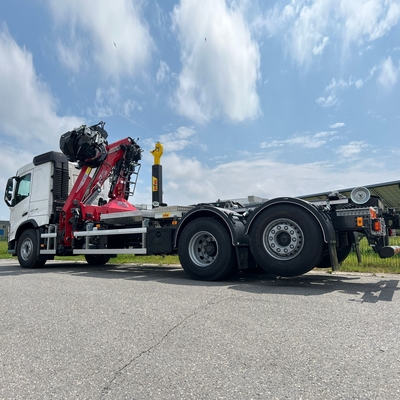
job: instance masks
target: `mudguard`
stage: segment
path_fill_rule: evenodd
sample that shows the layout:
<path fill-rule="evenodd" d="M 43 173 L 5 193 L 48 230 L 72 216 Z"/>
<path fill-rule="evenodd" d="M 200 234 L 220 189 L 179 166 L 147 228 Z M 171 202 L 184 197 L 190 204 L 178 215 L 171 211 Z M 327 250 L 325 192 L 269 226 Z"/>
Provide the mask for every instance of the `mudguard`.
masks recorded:
<path fill-rule="evenodd" d="M 204 217 L 210 217 L 222 221 L 229 231 L 231 236 L 233 246 L 244 244 L 248 244 L 248 239 L 245 235 L 245 224 L 241 215 L 230 209 L 225 209 L 209 205 L 199 205 L 192 209 L 183 216 L 177 228 L 174 240 L 174 247 L 176 248 L 180 234 L 185 226 L 191 221 L 197 218 Z"/>
<path fill-rule="evenodd" d="M 192 221 L 198 218 L 204 218 L 206 217 L 218 220 L 226 227 L 230 234 L 232 245 L 235 247 L 238 264 L 238 269 L 246 269 L 249 265 L 248 237 L 245 233 L 245 220 L 242 215 L 233 210 L 221 208 L 209 205 L 198 205 L 185 214 L 181 220 L 177 228 L 174 239 L 174 248 L 177 248 L 180 235 L 185 227 Z"/>

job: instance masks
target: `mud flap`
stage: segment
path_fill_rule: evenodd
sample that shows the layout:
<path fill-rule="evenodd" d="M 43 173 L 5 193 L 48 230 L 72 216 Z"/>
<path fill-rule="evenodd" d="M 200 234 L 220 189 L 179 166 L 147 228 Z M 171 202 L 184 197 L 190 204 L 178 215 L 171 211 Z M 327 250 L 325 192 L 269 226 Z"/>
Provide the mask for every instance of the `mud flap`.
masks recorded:
<path fill-rule="evenodd" d="M 355 232 L 353 233 L 354 237 L 354 247 L 357 257 L 358 264 L 361 264 L 362 260 L 362 258 L 360 250 L 359 241 L 360 243 L 360 238 L 358 233 Z"/>
<path fill-rule="evenodd" d="M 331 267 L 333 271 L 337 271 L 339 270 L 339 266 L 336 248 L 336 240 L 330 240 L 328 245 L 329 251 L 330 260 L 331 264 Z"/>

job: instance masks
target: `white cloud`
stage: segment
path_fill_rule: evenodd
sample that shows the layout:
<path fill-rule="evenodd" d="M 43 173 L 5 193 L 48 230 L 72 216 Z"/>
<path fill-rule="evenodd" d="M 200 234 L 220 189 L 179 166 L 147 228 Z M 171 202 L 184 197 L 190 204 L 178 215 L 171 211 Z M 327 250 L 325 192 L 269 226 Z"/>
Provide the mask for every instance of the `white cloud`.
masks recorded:
<path fill-rule="evenodd" d="M 295 135 L 287 139 L 283 140 L 274 140 L 267 142 L 261 143 L 261 148 L 266 148 L 281 147 L 285 145 L 296 146 L 307 148 L 318 148 L 326 144 L 327 142 L 332 140 L 332 136 L 337 132 L 331 131 L 329 132 L 325 131 L 323 132 L 319 132 L 313 135 L 305 134 L 307 135 Z"/>
<path fill-rule="evenodd" d="M 351 1 L 341 0 L 340 9 L 340 13 L 345 22 L 343 25 L 344 31 L 344 37 L 347 43 L 352 43 L 361 44 L 365 41 L 373 41 L 383 36 L 399 22 L 400 18 L 400 5 L 397 0 L 355 0 Z"/>
<path fill-rule="evenodd" d="M 356 88 L 359 89 L 364 85 L 364 83 L 362 79 L 358 79 L 355 83 Z"/>
<path fill-rule="evenodd" d="M 344 145 L 339 147 L 336 151 L 339 155 L 346 158 L 353 157 L 353 158 L 357 156 L 363 150 L 369 147 L 364 141 L 353 141 L 346 145 Z"/>
<path fill-rule="evenodd" d="M 195 159 L 190 159 L 174 154 L 167 154 L 163 160 L 164 201 L 170 204 L 192 204 L 220 199 L 232 199 L 245 198 L 249 195 L 254 195 L 266 198 L 272 198 L 280 196 L 297 196 L 382 182 L 383 172 L 387 181 L 398 179 L 399 169 L 386 170 L 382 165 L 376 165 L 375 160 L 367 159 L 362 162 L 354 163 L 351 158 L 340 163 L 315 162 L 311 163 L 284 163 L 275 161 L 263 156 L 258 159 L 251 158 L 220 164 L 215 167 L 211 168 Z M 272 170 L 274 173 L 265 173 Z M 262 175 L 260 180 L 260 170 Z"/>
<path fill-rule="evenodd" d="M 267 12 L 264 18 L 258 18 L 255 24 L 257 28 L 265 29 L 270 36 L 282 36 L 288 53 L 300 65 L 309 65 L 315 56 L 320 56 L 328 45 L 331 37 L 339 38 L 344 50 L 351 45 L 359 46 L 366 42 L 371 42 L 380 38 L 388 33 L 400 20 L 400 3 L 396 0 L 291 0 L 289 4 L 282 7 L 276 6 Z"/>
<path fill-rule="evenodd" d="M 123 114 L 126 116 L 130 116 L 135 110 L 140 111 L 142 111 L 142 106 L 136 101 L 131 99 L 127 99 L 124 103 L 122 108 L 123 110 Z"/>
<path fill-rule="evenodd" d="M 329 128 L 334 129 L 335 129 L 345 126 L 345 123 L 341 122 L 339 122 L 334 124 L 333 124 L 329 126 Z"/>
<path fill-rule="evenodd" d="M 4 188 L 7 178 L 14 175 L 17 169 L 23 165 L 32 161 L 33 156 L 48 151 L 58 149 L 60 135 L 69 130 L 82 124 L 82 120 L 73 116 L 57 116 L 58 101 L 53 96 L 46 84 L 38 78 L 33 63 L 32 54 L 25 48 L 21 48 L 10 35 L 4 24 L 0 28 L 0 90 L 2 94 L 0 98 L 0 187 Z M 0 208 L 0 218 L 8 219 L 8 211 L 4 204 Z"/>
<path fill-rule="evenodd" d="M 0 187 L 4 190 L 6 182 L 9 177 L 14 176 L 18 168 L 32 161 L 33 156 L 36 155 L 31 152 L 29 148 L 25 149 L 16 147 L 7 142 L 0 139 L 0 169 L 1 173 L 0 178 Z M 0 206 L 0 220 L 9 220 L 9 210 L 3 201 L 1 201 Z"/>
<path fill-rule="evenodd" d="M 331 93 L 329 96 L 325 97 L 321 96 L 316 100 L 317 104 L 323 107 L 330 107 L 336 105 L 338 102 L 338 98 L 337 98 L 335 93 Z"/>
<path fill-rule="evenodd" d="M 372 79 L 372 78 L 375 74 L 377 72 L 378 68 L 379 67 L 375 66 L 370 70 L 369 75 L 366 80 L 368 80 Z"/>
<path fill-rule="evenodd" d="M 84 48 L 87 43 L 82 42 L 82 39 L 77 39 L 71 46 L 67 46 L 59 40 L 57 42 L 56 47 L 59 60 L 65 67 L 75 73 L 78 73 L 83 66 L 87 67 L 88 66 L 86 58 L 82 56 Z"/>
<path fill-rule="evenodd" d="M 393 88 L 396 84 L 398 80 L 400 73 L 400 65 L 396 67 L 393 62 L 391 57 L 389 57 L 382 63 L 381 68 L 381 72 L 378 78 L 378 81 L 384 88 L 389 89 Z"/>
<path fill-rule="evenodd" d="M 0 31 L 0 90 L 2 94 L 0 98 L 0 126 L 1 138 L 6 142 L 11 142 L 22 151 L 33 152 L 44 152 L 58 147 L 59 138 L 61 134 L 81 124 L 81 119 L 71 116 L 57 116 L 58 100 L 54 98 L 50 90 L 45 83 L 38 78 L 33 64 L 32 55 L 27 49 L 19 47 L 8 32 L 4 24 Z M 15 161 L 21 163 L 21 159 Z"/>
<path fill-rule="evenodd" d="M 114 85 L 107 88 L 99 87 L 96 89 L 94 101 L 92 106 L 86 109 L 86 113 L 92 118 L 104 118 L 113 116 L 117 114 L 126 118 L 137 125 L 141 126 L 128 118 L 136 111 L 142 111 L 143 107 L 139 102 L 130 98 L 122 99 L 119 91 Z"/>
<path fill-rule="evenodd" d="M 115 87 L 109 87 L 108 89 L 100 88 L 100 87 L 96 89 L 94 108 L 91 113 L 92 116 L 98 118 L 104 118 L 109 116 L 114 115 L 119 99 L 119 94 Z"/>
<path fill-rule="evenodd" d="M 335 134 L 336 133 L 338 132 L 335 131 L 324 131 L 316 133 L 313 137 L 316 138 L 324 138 L 329 137 Z"/>
<path fill-rule="evenodd" d="M 162 60 L 160 61 L 160 65 L 156 75 L 156 79 L 157 83 L 162 83 L 169 80 L 169 77 L 170 69 L 167 63 Z"/>
<path fill-rule="evenodd" d="M 107 77 L 119 78 L 121 75 L 130 76 L 142 71 L 150 60 L 154 45 L 147 26 L 142 18 L 141 2 L 137 1 L 121 0 L 114 2 L 106 0 L 85 0 L 53 1 L 47 0 L 48 5 L 55 19 L 56 31 L 66 26 L 69 30 L 69 39 L 63 40 L 59 37 L 57 47 L 60 62 L 74 72 L 78 72 L 84 63 L 91 67 L 91 60 L 95 61 L 99 69 Z M 81 39 L 86 36 L 86 40 Z"/>
<path fill-rule="evenodd" d="M 178 113 L 200 123 L 204 123 L 215 117 L 224 116 L 233 121 L 241 121 L 258 116 L 259 110 L 259 99 L 256 89 L 257 82 L 260 76 L 260 54 L 257 44 L 252 38 L 248 27 L 239 9 L 227 6 L 224 0 L 205 0 L 200 2 L 181 0 L 180 4 L 174 7 L 172 16 L 173 20 L 173 28 L 176 33 L 180 43 L 182 68 L 178 78 L 178 86 L 175 97 L 174 106 Z"/>
<path fill-rule="evenodd" d="M 341 79 L 337 80 L 334 78 L 332 79 L 330 84 L 325 88 L 326 96 L 321 96 L 315 100 L 317 104 L 323 107 L 330 107 L 336 105 L 340 103 L 338 96 L 338 93 L 343 90 L 347 89 L 351 87 L 355 87 L 357 89 L 361 88 L 363 85 L 362 79 L 354 80 L 351 76 L 348 81 Z M 368 81 L 371 78 L 367 78 Z"/>
<path fill-rule="evenodd" d="M 324 37 L 322 41 L 322 42 L 317 45 L 313 47 L 313 54 L 316 55 L 322 54 L 323 50 L 328 43 L 329 42 L 329 38 L 328 37 Z"/>
<path fill-rule="evenodd" d="M 159 140 L 163 145 L 165 152 L 174 152 L 182 150 L 194 143 L 193 137 L 197 132 L 192 128 L 183 126 L 180 127 L 174 132 L 166 134 L 160 135 Z"/>

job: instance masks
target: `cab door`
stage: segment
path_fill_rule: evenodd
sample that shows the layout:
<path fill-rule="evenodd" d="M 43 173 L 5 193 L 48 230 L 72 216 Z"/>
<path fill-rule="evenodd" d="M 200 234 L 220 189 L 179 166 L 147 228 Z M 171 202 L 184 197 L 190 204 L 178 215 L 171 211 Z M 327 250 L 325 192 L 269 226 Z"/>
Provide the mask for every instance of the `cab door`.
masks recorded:
<path fill-rule="evenodd" d="M 15 188 L 14 195 L 11 200 L 10 215 L 10 234 L 9 240 L 13 240 L 15 238 L 15 234 L 19 226 L 25 221 L 29 218 L 30 200 L 31 185 L 32 175 L 32 170 L 19 177 L 14 178 L 15 182 L 14 181 Z"/>

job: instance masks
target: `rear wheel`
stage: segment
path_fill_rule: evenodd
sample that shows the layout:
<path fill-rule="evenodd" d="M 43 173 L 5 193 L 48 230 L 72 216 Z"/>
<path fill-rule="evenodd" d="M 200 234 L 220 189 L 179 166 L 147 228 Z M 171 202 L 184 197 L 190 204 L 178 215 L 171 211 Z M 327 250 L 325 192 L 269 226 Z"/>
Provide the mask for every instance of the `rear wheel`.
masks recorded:
<path fill-rule="evenodd" d="M 249 239 L 251 252 L 259 265 L 267 272 L 280 276 L 296 276 L 307 272 L 314 268 L 320 261 L 322 257 L 324 249 L 324 244 L 321 230 L 315 218 L 307 211 L 301 208 L 291 205 L 283 204 L 269 208 L 261 212 L 256 218 L 251 227 Z"/>
<path fill-rule="evenodd" d="M 232 245 L 230 236 L 227 230 L 220 222 L 211 218 L 198 218 L 187 225 L 180 236 L 178 246 L 178 254 L 182 267 L 191 278 L 199 280 L 206 280 L 210 281 L 223 279 L 229 276 L 234 270 L 236 265 L 234 248 Z"/>
<path fill-rule="evenodd" d="M 86 262 L 90 265 L 103 265 L 107 263 L 110 260 L 111 256 L 112 255 L 106 255 L 98 254 L 100 255 L 94 254 L 86 254 L 85 256 Z"/>
<path fill-rule="evenodd" d="M 17 255 L 19 263 L 23 268 L 38 268 L 43 266 L 46 262 L 46 258 L 39 255 L 39 245 L 36 231 L 33 229 L 28 229 L 22 233 L 18 241 L 17 248 Z"/>

